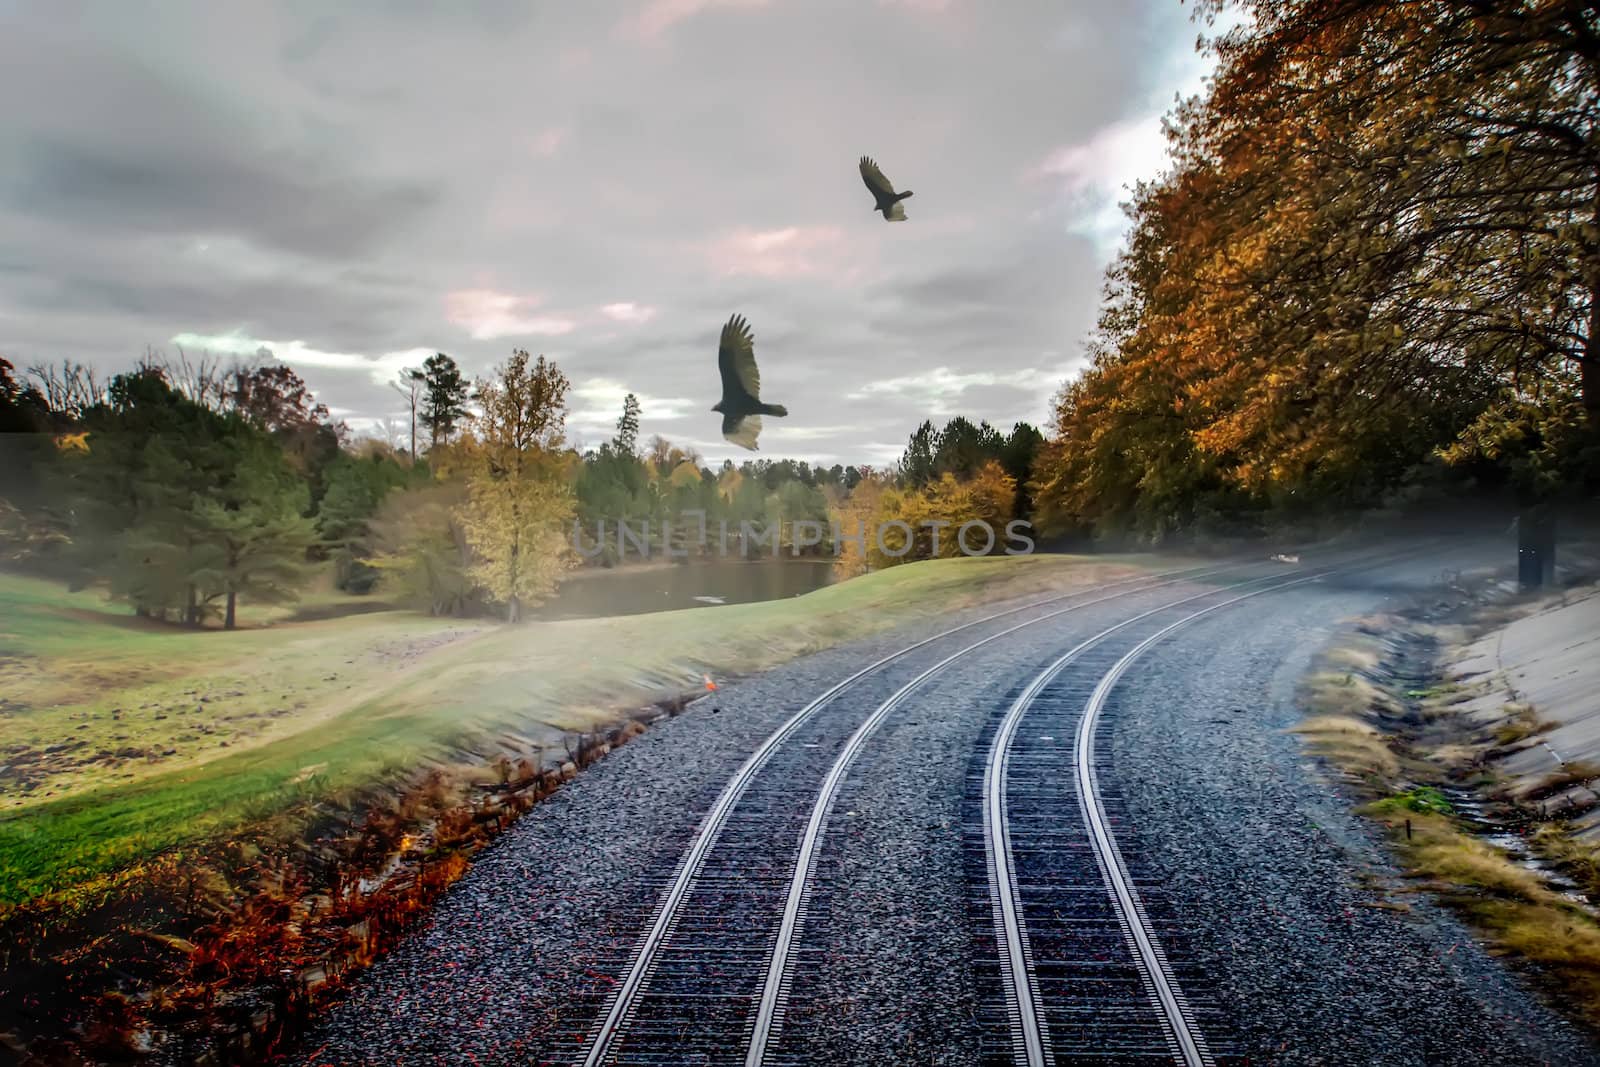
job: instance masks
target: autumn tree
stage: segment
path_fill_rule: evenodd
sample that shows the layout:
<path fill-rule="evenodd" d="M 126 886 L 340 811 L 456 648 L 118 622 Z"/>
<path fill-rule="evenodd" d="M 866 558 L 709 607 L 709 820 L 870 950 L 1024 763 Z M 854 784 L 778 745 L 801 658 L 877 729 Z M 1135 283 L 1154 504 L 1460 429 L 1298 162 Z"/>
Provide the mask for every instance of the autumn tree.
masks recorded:
<path fill-rule="evenodd" d="M 463 481 L 447 481 L 403 489 L 387 495 L 368 524 L 369 553 L 360 562 L 378 572 L 378 588 L 412 607 L 433 615 L 464 615 L 475 606 L 475 583 L 469 575 L 469 549 L 465 526 L 460 517 L 467 503 L 468 489 Z"/>
<path fill-rule="evenodd" d="M 562 448 L 569 381 L 554 363 L 518 350 L 488 378 L 479 380 L 475 396 L 481 410 L 468 446 L 468 499 L 459 513 L 473 557 L 468 573 L 505 607 L 508 622 L 520 621 L 524 607 L 538 603 L 552 591 L 571 554 L 567 538 L 574 511 L 573 491 Z"/>
<path fill-rule="evenodd" d="M 237 366 L 228 376 L 226 386 L 228 403 L 225 409 L 238 412 L 245 420 L 269 433 L 279 434 L 312 429 L 330 419 L 327 407 L 316 400 L 309 387 L 293 368 L 283 363 L 272 361 Z"/>
<path fill-rule="evenodd" d="M 852 491 L 830 509 L 830 520 L 839 532 L 834 568 L 837 576 L 842 579 L 858 576 L 875 568 L 876 548 L 874 541 L 877 525 L 883 512 L 883 495 L 891 490 L 892 479 L 876 472 L 863 469 Z"/>
<path fill-rule="evenodd" d="M 20 379 L 13 364 L 0 356 L 0 433 L 41 433 L 47 425 L 49 412 L 45 399 L 35 386 Z"/>
<path fill-rule="evenodd" d="M 349 429 L 341 422 L 332 421 L 328 408 L 318 401 L 307 383 L 292 367 L 265 356 L 257 362 L 236 363 L 223 376 L 224 400 L 219 410 L 234 413 L 272 438 L 305 482 L 312 505 L 320 501 L 325 490 L 325 472 L 337 458 Z M 164 368 L 163 375 L 171 382 L 173 370 Z"/>
<path fill-rule="evenodd" d="M 1567 441 L 1552 417 L 1592 422 L 1596 403 L 1593 340 L 1600 310 L 1600 158 L 1595 151 L 1600 74 L 1596 13 L 1588 6 L 1517 3 L 1254 0 L 1243 5 L 1254 17 L 1213 44 L 1220 65 L 1207 96 L 1181 105 L 1171 121 L 1175 168 L 1135 191 L 1131 241 L 1108 277 L 1108 298 L 1087 371 L 1057 398 L 1054 433 L 1033 477 L 1049 520 L 1108 532 L 1128 528 L 1151 540 L 1208 523 L 1371 505 L 1437 457 L 1464 463 L 1476 445 L 1516 433 L 1523 455 L 1542 455 L 1546 430 Z"/>

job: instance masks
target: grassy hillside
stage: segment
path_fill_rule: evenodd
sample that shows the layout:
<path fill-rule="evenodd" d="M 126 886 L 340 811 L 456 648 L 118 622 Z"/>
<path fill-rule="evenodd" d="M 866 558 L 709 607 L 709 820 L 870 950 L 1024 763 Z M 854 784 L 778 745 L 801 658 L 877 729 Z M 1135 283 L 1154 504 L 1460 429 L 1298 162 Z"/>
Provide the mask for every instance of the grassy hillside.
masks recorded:
<path fill-rule="evenodd" d="M 557 744 L 562 732 L 592 727 L 646 701 L 691 686 L 701 673 L 748 673 L 832 644 L 988 599 L 1104 580 L 1125 572 L 1129 561 L 1041 556 L 933 561 L 898 567 L 787 600 L 610 618 L 531 623 L 516 628 L 387 612 L 228 633 L 175 631 L 116 613 L 91 594 L 68 594 L 50 584 L 0 575 L 0 753 L 0 909 L 125 877 L 155 853 L 211 839 L 305 801 L 340 800 L 388 776 L 407 774 L 463 748 L 486 753 L 499 733 L 512 732 L 522 744 Z"/>

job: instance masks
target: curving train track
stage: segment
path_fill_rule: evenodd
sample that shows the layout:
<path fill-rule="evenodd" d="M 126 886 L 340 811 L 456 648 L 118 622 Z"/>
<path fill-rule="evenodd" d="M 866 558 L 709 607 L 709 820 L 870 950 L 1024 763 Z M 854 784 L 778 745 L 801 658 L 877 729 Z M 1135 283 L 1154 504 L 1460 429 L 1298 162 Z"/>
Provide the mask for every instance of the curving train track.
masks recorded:
<path fill-rule="evenodd" d="M 982 765 L 982 838 L 1012 1062 L 1035 1067 L 1055 1062 L 1057 1043 L 1069 1063 L 1109 1054 L 1119 1059 L 1175 1060 L 1189 1067 L 1212 1067 L 1214 1060 L 1123 858 L 1098 780 L 1095 750 L 1096 728 L 1116 683 L 1142 654 L 1177 630 L 1215 612 L 1265 594 L 1311 582 L 1332 570 L 1273 582 L 1264 588 L 1230 596 L 1167 623 L 1126 650 L 1100 651 L 1107 638 L 1191 602 L 1224 595 L 1212 589 L 1130 617 L 1081 642 L 1043 669 L 1025 686 L 998 722 Z M 1061 784 L 1075 796 L 1083 827 L 1082 835 L 1064 831 L 1059 818 Z M 1106 943 L 1113 937 L 1126 942 L 1128 957 L 1107 967 Z M 1012 779 L 1019 779 L 1024 817 L 1012 814 Z M 1110 969 L 1126 970 L 1130 962 L 1137 985 L 1106 978 Z M 1084 898 L 1103 882 L 1105 899 Z M 1145 1001 L 1152 1007 L 1160 1031 L 1150 1026 Z M 1052 1042 L 1052 1023 L 1069 1042 Z M 1037 733 L 1019 742 L 1024 722 Z M 1036 960 L 1050 961 L 1043 981 Z"/>
<path fill-rule="evenodd" d="M 588 1065 L 702 1062 L 773 1064 L 794 1061 L 782 1049 L 781 1028 L 829 815 L 855 759 L 880 725 L 922 687 L 949 667 L 1002 637 L 1082 609 L 1244 570 L 1253 564 L 1233 564 L 1150 575 L 1031 603 L 951 628 L 876 661 L 825 691 L 789 718 L 754 751 L 717 797 L 667 881 L 651 918 L 600 1009 L 576 1062 Z M 1208 589 L 1158 604 L 1106 628 L 1051 665 L 1051 679 L 1077 656 L 1137 623 L 1185 604 L 1267 581 L 1272 585 L 1191 614 L 1185 621 L 1270 590 L 1313 580 L 1320 575 L 1284 580 L 1282 568 L 1222 589 Z M 1029 1012 L 1012 1005 L 1020 1063 L 1046 1063 L 1050 1028 L 1033 1002 Z M 938 654 L 952 638 L 1029 611 L 1035 614 L 950 650 L 903 682 L 890 669 L 923 649 Z M 1001 940 L 1012 957 L 1003 969 L 1007 975 L 1030 975 L 1031 950 L 1017 895 L 998 894 L 997 907 L 1014 911 L 1016 937 Z M 867 716 L 833 710 L 843 694 L 861 689 L 878 698 Z M 1035 1002 L 1036 981 L 1029 977 L 1008 983 L 1008 991 Z M 1011 746 L 1006 744 L 998 760 L 1005 766 Z"/>

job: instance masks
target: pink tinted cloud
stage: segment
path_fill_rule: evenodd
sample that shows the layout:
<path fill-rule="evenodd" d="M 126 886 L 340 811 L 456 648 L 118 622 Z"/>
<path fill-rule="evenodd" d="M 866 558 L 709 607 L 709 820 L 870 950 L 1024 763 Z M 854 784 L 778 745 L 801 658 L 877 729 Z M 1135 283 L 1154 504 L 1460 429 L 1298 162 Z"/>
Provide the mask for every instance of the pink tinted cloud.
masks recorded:
<path fill-rule="evenodd" d="M 938 13 L 950 10 L 954 5 L 954 0 L 878 0 L 879 4 L 886 7 L 896 7 L 930 13 Z"/>
<path fill-rule="evenodd" d="M 600 307 L 601 314 L 614 321 L 632 324 L 641 324 L 649 321 L 655 317 L 657 308 L 639 305 L 632 302 L 615 302 Z"/>
<path fill-rule="evenodd" d="M 713 268 L 723 274 L 774 277 L 789 277 L 839 271 L 847 267 L 848 249 L 843 230 L 833 226 L 792 226 L 773 230 L 754 230 L 742 228 L 711 242 L 707 247 L 707 256 Z"/>
<path fill-rule="evenodd" d="M 624 32 L 649 40 L 657 40 L 673 26 L 707 11 L 717 9 L 752 9 L 766 6 L 769 0 L 650 0 L 639 12 L 623 23 Z"/>
<path fill-rule="evenodd" d="M 473 339 L 482 340 L 529 335 L 558 336 L 572 332 L 578 325 L 573 320 L 559 316 L 530 314 L 541 302 L 536 296 L 520 296 L 485 289 L 451 291 L 444 296 L 445 311 L 448 321 L 467 330 Z"/>
<path fill-rule="evenodd" d="M 532 137 L 529 143 L 530 150 L 537 156 L 544 158 L 549 158 L 557 154 L 568 140 L 570 130 L 565 127 L 553 127 L 543 131 Z"/>

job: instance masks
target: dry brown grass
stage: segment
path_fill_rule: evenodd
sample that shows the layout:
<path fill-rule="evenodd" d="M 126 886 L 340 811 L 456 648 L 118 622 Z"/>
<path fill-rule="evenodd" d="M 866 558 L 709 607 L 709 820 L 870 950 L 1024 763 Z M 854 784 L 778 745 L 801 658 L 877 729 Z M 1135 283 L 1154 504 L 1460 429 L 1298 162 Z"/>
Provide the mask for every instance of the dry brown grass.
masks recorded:
<path fill-rule="evenodd" d="M 1417 872 L 1456 888 L 1468 887 L 1476 893 L 1484 893 L 1530 904 L 1550 905 L 1559 903 L 1560 898 L 1546 887 L 1542 879 L 1532 871 L 1514 862 L 1501 850 L 1457 829 L 1448 817 L 1411 813 L 1412 839 L 1406 842 L 1402 823 L 1397 836 L 1410 866 Z"/>
<path fill-rule="evenodd" d="M 1593 1026 L 1600 1026 L 1600 923 L 1589 913 L 1548 888 L 1540 876 L 1511 860 L 1506 854 L 1455 828 L 1447 819 L 1413 816 L 1413 839 L 1408 843 L 1402 826 L 1392 828 L 1391 838 L 1412 872 L 1431 881 L 1451 906 L 1470 920 L 1496 953 L 1536 964 L 1565 1004 Z"/>
<path fill-rule="evenodd" d="M 1319 672 L 1308 678 L 1301 692 L 1311 715 L 1297 727 L 1309 750 L 1365 784 L 1375 798 L 1360 811 L 1387 827 L 1389 839 L 1409 876 L 1423 883 L 1468 920 L 1496 953 L 1531 963 L 1548 979 L 1547 988 L 1590 1026 L 1600 1027 L 1600 921 L 1589 911 L 1554 890 L 1542 875 L 1461 827 L 1451 815 L 1413 809 L 1404 799 L 1414 787 L 1480 768 L 1493 748 L 1519 744 L 1547 729 L 1530 707 L 1507 704 L 1508 718 L 1486 732 L 1450 707 L 1464 697 L 1460 686 L 1443 686 L 1409 694 L 1368 680 L 1381 677 L 1380 646 L 1370 626 L 1322 656 Z M 1533 849 L 1552 860 L 1591 896 L 1600 895 L 1600 850 L 1577 841 L 1559 824 L 1544 824 L 1529 839 Z M 1379 728 L 1388 712 L 1405 710 L 1407 694 L 1423 704 L 1425 729 L 1401 736 Z M 1573 765 L 1540 785 L 1546 794 L 1595 780 L 1600 768 Z"/>
<path fill-rule="evenodd" d="M 1360 719 L 1343 715 L 1323 714 L 1303 721 L 1297 728 L 1310 752 L 1330 761 L 1348 773 L 1360 778 L 1389 780 L 1399 774 L 1399 760 L 1380 731 Z"/>
<path fill-rule="evenodd" d="M 1532 707 L 1525 704 L 1508 704 L 1503 708 L 1506 718 L 1494 727 L 1492 732 L 1497 746 L 1509 747 L 1548 731 L 1554 728 L 1554 724 L 1541 721 Z"/>
<path fill-rule="evenodd" d="M 1549 774 L 1540 779 L 1527 793 L 1532 799 L 1551 797 L 1577 787 L 1594 789 L 1600 777 L 1600 765 L 1585 761 L 1575 760 L 1564 763 L 1560 770 Z"/>
<path fill-rule="evenodd" d="M 1552 862 L 1565 874 L 1574 880 L 1583 892 L 1592 899 L 1600 899 L 1600 846 L 1576 837 L 1565 824 L 1551 823 L 1538 827 L 1529 837 L 1530 846 L 1543 857 Z"/>

